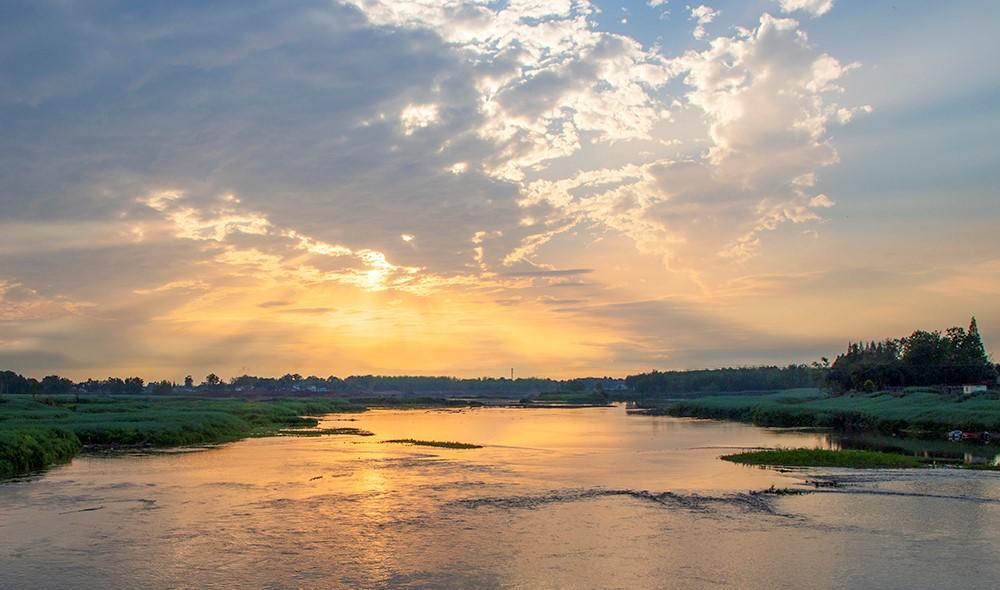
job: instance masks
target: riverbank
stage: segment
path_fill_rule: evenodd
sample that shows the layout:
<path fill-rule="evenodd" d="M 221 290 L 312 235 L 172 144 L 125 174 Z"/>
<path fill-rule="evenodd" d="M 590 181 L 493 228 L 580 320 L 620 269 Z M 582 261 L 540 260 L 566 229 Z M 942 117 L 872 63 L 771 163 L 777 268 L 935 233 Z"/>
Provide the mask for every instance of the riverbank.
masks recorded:
<path fill-rule="evenodd" d="M 283 429 L 302 429 L 315 427 L 319 422 L 313 416 L 337 412 L 363 411 L 367 408 L 339 398 L 321 398 L 250 401 L 232 398 L 203 398 L 172 396 L 86 396 L 78 399 L 74 396 L 59 396 L 36 399 L 22 395 L 7 395 L 0 400 L 0 478 L 21 475 L 72 459 L 78 453 L 88 448 L 152 448 L 229 442 L 255 436 L 279 435 Z"/>
<path fill-rule="evenodd" d="M 650 403 L 645 413 L 687 417 L 731 420 L 771 427 L 818 427 L 860 432 L 877 432 L 939 438 L 951 430 L 1000 432 L 1000 401 L 989 394 L 966 396 L 946 396 L 926 390 L 916 390 L 867 394 L 859 393 L 833 396 L 816 389 L 794 389 L 766 394 L 746 395 L 718 395 L 679 400 L 660 400 Z"/>

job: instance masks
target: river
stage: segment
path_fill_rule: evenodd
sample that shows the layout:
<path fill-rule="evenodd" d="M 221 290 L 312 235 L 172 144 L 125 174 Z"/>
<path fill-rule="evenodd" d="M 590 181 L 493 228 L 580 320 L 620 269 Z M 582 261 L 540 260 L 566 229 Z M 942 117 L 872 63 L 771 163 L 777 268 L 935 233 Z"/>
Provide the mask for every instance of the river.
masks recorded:
<path fill-rule="evenodd" d="M 720 455 L 749 447 L 832 445 L 827 434 L 658 416 L 634 416 L 616 408 L 550 409 L 376 410 L 361 414 L 326 416 L 320 427 L 358 427 L 375 436 L 284 437 L 252 439 L 204 450 L 111 456 L 83 456 L 38 476 L 0 484 L 0 589 L 349 588 L 901 588 L 992 588 L 1000 583 L 1000 473 L 944 469 L 914 471 L 774 470 L 740 466 L 717 459 Z M 482 449 L 442 449 L 382 443 L 393 438 L 449 440 L 482 444 Z M 803 495 L 764 496 L 747 493 L 771 487 L 807 490 Z M 837 487 L 816 487 L 808 481 L 838 482 Z"/>

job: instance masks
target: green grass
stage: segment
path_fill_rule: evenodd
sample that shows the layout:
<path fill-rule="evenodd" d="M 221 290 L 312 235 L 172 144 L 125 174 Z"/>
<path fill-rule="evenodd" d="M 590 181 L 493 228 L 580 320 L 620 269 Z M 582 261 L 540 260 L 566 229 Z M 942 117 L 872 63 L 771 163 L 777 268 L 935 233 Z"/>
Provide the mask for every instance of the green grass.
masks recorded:
<path fill-rule="evenodd" d="M 403 444 L 454 449 L 473 449 L 482 448 L 482 445 L 449 441 L 436 441 L 412 439 L 394 439 L 382 441 L 386 443 Z"/>
<path fill-rule="evenodd" d="M 710 396 L 674 402 L 664 406 L 663 411 L 672 415 L 735 420 L 766 426 L 792 427 L 801 426 L 831 427 L 846 430 L 896 432 L 920 432 L 937 435 L 956 428 L 972 431 L 1000 431 L 1000 400 L 984 395 L 964 397 L 950 397 L 927 391 L 916 390 L 903 392 L 864 394 L 858 393 L 839 396 L 830 396 L 818 390 L 791 390 L 772 394 Z"/>
<path fill-rule="evenodd" d="M 926 467 L 925 463 L 911 456 L 876 451 L 805 449 L 780 449 L 752 451 L 723 456 L 723 460 L 749 465 L 775 466 L 828 467 L 859 468 L 869 469 L 878 468 L 915 468 Z"/>
<path fill-rule="evenodd" d="M 364 409 L 339 398 L 320 398 L 253 401 L 231 398 L 205 398 L 174 396 L 95 396 L 82 398 L 78 401 L 72 396 L 54 397 L 35 400 L 31 396 L 9 395 L 0 404 L 0 477 L 22 474 L 68 460 L 83 447 L 165 447 L 236 441 L 243 438 L 276 434 L 283 429 L 302 429 L 315 427 L 319 421 L 309 416 Z"/>
<path fill-rule="evenodd" d="M 77 438 L 68 430 L 39 428 L 24 428 L 24 429 L 0 431 L 0 478 L 7 478 L 42 469 L 48 466 L 69 461 L 79 450 L 80 444 Z"/>

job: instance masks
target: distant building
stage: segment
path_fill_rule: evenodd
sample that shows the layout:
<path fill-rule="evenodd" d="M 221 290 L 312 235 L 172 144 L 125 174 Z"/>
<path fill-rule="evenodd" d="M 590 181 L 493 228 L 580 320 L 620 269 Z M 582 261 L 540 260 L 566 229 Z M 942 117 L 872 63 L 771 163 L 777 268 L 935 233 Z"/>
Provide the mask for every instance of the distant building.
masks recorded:
<path fill-rule="evenodd" d="M 986 392 L 988 389 L 986 385 L 962 385 L 962 394 L 968 394 Z"/>

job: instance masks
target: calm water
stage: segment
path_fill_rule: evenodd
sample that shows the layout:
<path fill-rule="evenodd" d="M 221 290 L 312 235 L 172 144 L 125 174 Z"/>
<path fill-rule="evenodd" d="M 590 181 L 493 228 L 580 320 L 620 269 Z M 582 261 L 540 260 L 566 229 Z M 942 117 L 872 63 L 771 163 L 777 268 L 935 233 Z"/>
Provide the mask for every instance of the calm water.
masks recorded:
<path fill-rule="evenodd" d="M 1000 475 L 956 470 L 859 473 L 827 471 L 784 473 L 733 465 L 716 458 L 733 447 L 829 445 L 824 435 L 664 417 L 628 416 L 618 407 L 565 410 L 372 411 L 366 414 L 328 417 L 322 427 L 354 426 L 374 431 L 375 437 L 259 438 L 205 451 L 108 458 L 85 457 L 31 480 L 0 484 L 0 588 L 715 588 L 991 588 L 1000 584 Z M 766 503 L 744 492 L 770 487 L 805 487 L 804 480 L 835 476 L 843 485 L 806 495 L 773 498 Z M 383 445 L 379 440 L 405 437 L 472 442 L 487 445 L 474 451 Z"/>

